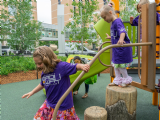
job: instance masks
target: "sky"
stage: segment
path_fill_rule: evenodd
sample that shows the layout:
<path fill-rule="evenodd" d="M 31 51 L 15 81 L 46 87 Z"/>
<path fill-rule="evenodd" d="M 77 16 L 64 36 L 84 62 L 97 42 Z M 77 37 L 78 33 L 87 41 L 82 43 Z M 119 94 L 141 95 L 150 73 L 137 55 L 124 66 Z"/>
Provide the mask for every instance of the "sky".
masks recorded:
<path fill-rule="evenodd" d="M 37 10 L 38 20 L 45 23 L 51 24 L 51 0 L 37 0 Z M 57 1 L 58 3 L 58 0 Z"/>
<path fill-rule="evenodd" d="M 37 0 L 37 8 L 38 20 L 45 23 L 51 24 L 51 0 Z M 151 2 L 155 2 L 155 0 L 148 0 Z M 58 3 L 58 0 L 57 1 Z"/>

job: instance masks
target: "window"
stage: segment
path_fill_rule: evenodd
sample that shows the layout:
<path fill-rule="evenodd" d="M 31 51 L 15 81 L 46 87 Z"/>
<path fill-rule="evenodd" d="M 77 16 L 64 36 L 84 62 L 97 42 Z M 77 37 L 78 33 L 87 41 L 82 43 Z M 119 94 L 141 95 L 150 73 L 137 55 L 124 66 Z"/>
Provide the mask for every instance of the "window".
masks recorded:
<path fill-rule="evenodd" d="M 107 3 L 106 0 L 102 0 L 104 1 L 104 5 Z"/>
<path fill-rule="evenodd" d="M 62 1 L 58 0 L 58 4 L 61 4 L 61 2 Z"/>
<path fill-rule="evenodd" d="M 74 6 L 73 5 L 73 9 L 74 17 L 76 12 L 76 7 Z M 76 0 L 71 0 L 74 1 Z"/>
<path fill-rule="evenodd" d="M 2 49 L 9 49 L 9 46 L 2 46 Z"/>

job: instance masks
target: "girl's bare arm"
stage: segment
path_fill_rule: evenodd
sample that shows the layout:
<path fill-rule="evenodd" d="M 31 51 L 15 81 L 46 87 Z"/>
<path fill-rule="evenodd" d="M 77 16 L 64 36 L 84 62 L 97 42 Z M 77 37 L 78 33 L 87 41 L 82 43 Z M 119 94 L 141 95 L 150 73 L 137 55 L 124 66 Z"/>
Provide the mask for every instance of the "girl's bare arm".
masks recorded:
<path fill-rule="evenodd" d="M 31 96 L 44 88 L 40 83 L 37 87 L 36 87 L 30 92 L 23 95 L 22 98 L 26 98 L 25 97 L 29 98 Z M 27 96 L 28 96 L 29 97 L 27 97 Z"/>
<path fill-rule="evenodd" d="M 44 86 L 43 86 L 40 84 L 32 90 L 33 94 L 38 92 L 44 88 Z"/>
<path fill-rule="evenodd" d="M 124 40 L 125 36 L 125 33 L 121 33 L 120 36 L 120 38 L 117 44 L 124 45 L 122 44 L 126 42 Z"/>

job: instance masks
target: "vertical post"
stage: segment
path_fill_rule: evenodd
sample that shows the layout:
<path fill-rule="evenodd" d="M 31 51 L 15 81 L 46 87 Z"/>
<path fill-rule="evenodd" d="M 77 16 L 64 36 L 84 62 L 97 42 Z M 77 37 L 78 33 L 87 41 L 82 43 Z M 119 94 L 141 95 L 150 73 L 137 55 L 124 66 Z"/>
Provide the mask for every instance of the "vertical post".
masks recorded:
<path fill-rule="evenodd" d="M 81 33 L 82 31 L 83 24 L 82 19 L 82 5 L 81 7 Z M 82 55 L 83 53 L 83 35 L 82 38 L 82 42 L 81 40 L 82 48 Z M 82 0 L 81 1 L 81 2 L 83 5 Z"/>
<path fill-rule="evenodd" d="M 2 57 L 2 45 L 0 40 L 0 54 Z"/>
<path fill-rule="evenodd" d="M 156 55 L 156 59 L 160 59 L 160 25 L 155 26 L 157 27 L 156 30 L 156 53 L 157 51 Z M 156 8 L 157 11 L 160 15 L 160 6 L 159 6 L 157 7 Z M 160 0 L 155 0 L 155 1 L 157 4 L 160 3 Z M 159 19 L 160 19 L 160 18 L 159 17 Z M 158 53 L 159 53 L 159 54 L 158 55 Z"/>
<path fill-rule="evenodd" d="M 115 11 L 119 11 L 119 0 L 110 0 L 114 3 L 114 7 L 113 5 Z M 111 81 L 112 83 L 115 77 L 114 67 L 110 67 L 110 71 Z M 112 61 L 112 50 L 110 50 L 110 58 Z M 119 17 L 119 13 L 117 13 L 118 18 Z M 111 22 L 111 24 L 112 24 L 112 23 Z"/>
<path fill-rule="evenodd" d="M 160 120 L 160 109 L 159 111 L 159 120 Z M 159 106 L 160 104 L 160 99 L 159 100 Z M 160 98 L 160 94 L 159 93 L 159 98 Z M 157 99 L 158 101 L 158 98 Z"/>
<path fill-rule="evenodd" d="M 119 0 L 111 0 L 114 4 L 113 8 L 114 6 L 114 10 L 120 11 L 119 10 Z M 119 13 L 117 13 L 118 18 L 119 17 Z"/>
<path fill-rule="evenodd" d="M 148 41 L 151 42 L 152 42 L 152 46 L 148 46 L 148 88 L 152 90 L 155 90 L 155 83 L 156 67 L 156 40 L 155 42 L 156 38 L 156 3 L 151 3 L 153 4 L 150 4 L 148 8 L 149 8 L 148 11 Z M 142 54 L 143 56 L 143 53 Z M 143 66 L 143 63 L 142 64 Z"/>
<path fill-rule="evenodd" d="M 64 5 L 62 4 L 60 5 L 58 5 L 58 9 L 57 14 L 58 20 L 57 18 L 58 22 L 57 21 L 58 25 L 58 39 L 59 53 L 65 53 L 65 35 L 60 33 L 62 32 L 61 31 L 65 30 L 64 29 Z M 59 56 L 65 56 L 65 54 L 59 54 Z"/>
<path fill-rule="evenodd" d="M 158 93 L 156 89 L 155 88 L 155 83 L 156 67 L 156 40 L 155 42 L 156 38 L 156 3 L 153 3 L 149 5 L 148 16 L 148 41 L 151 42 L 152 42 L 152 46 L 147 47 L 149 48 L 148 55 L 148 74 L 149 72 L 148 77 L 148 88 L 156 91 L 153 92 L 152 99 L 152 104 L 154 105 L 158 105 Z M 150 64 L 151 63 L 153 64 Z"/>
<path fill-rule="evenodd" d="M 141 80 L 141 84 L 143 85 L 147 85 L 148 83 L 148 75 L 147 77 L 148 73 L 148 46 L 142 46 L 142 69 Z M 143 5 L 142 6 L 142 29 L 141 27 L 142 31 L 142 42 L 148 42 L 148 8 L 149 4 L 145 4 Z"/>
<path fill-rule="evenodd" d="M 155 90 L 152 94 L 152 105 L 153 105 L 157 106 L 158 104 L 158 93 L 156 89 Z M 160 104 L 160 103 L 159 102 L 159 104 Z"/>

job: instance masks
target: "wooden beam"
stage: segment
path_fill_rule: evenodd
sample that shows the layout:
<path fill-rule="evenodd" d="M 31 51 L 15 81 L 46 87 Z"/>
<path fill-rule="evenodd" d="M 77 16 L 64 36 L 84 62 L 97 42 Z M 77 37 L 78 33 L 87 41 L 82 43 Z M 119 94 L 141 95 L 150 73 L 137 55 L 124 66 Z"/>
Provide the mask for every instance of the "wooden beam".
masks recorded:
<path fill-rule="evenodd" d="M 133 81 L 132 81 L 131 85 L 144 90 L 146 91 L 153 92 L 155 91 L 155 89 L 153 90 L 149 89 L 147 86 L 143 85 L 140 83 Z"/>
<path fill-rule="evenodd" d="M 141 79 L 141 84 L 143 85 L 147 85 L 148 81 L 148 46 L 142 46 L 142 64 Z M 142 6 L 142 29 L 141 27 L 142 31 L 142 42 L 148 42 L 148 8 L 149 4 L 145 4 L 143 5 Z"/>
<path fill-rule="evenodd" d="M 155 88 L 155 84 L 156 68 L 156 3 L 153 3 L 149 5 L 148 14 L 148 41 L 153 43 L 152 46 L 148 46 L 148 50 L 149 48 L 148 53 L 148 88 L 152 90 L 156 89 Z"/>

